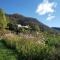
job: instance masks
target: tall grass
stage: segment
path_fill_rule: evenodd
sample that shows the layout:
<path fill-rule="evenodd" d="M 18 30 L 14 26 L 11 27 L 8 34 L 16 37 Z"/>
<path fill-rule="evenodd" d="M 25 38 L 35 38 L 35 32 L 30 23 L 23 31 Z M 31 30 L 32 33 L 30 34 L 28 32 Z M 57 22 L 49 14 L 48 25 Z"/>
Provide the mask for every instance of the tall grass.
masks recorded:
<path fill-rule="evenodd" d="M 6 47 L 15 51 L 15 53 L 18 53 L 16 54 L 18 57 L 17 57 L 17 60 L 59 60 L 60 59 L 60 36 L 57 36 L 57 35 L 47 35 L 47 34 L 45 34 L 45 37 L 44 36 L 42 37 L 42 35 L 41 34 L 39 35 L 38 36 L 36 35 L 36 36 L 34 36 L 34 38 L 31 39 L 31 38 L 27 38 L 23 36 L 20 36 L 12 33 L 8 33 L 3 35 L 3 43 L 6 45 Z M 44 38 L 44 39 L 43 39 Z"/>
<path fill-rule="evenodd" d="M 31 40 L 31 39 L 26 39 L 26 38 L 20 36 L 14 35 L 13 34 L 4 37 L 4 40 L 6 42 L 6 44 L 8 46 L 8 48 L 12 48 L 12 49 L 16 50 L 18 56 L 18 60 L 55 60 L 56 59 L 59 60 L 59 53 L 58 54 L 55 54 L 56 51 L 56 48 L 54 47 L 55 46 L 54 44 L 57 43 L 58 44 L 59 42 L 58 42 L 59 40 L 56 40 L 56 41 L 54 39 L 56 39 L 56 37 L 55 37 L 52 39 L 52 37 L 51 36 L 47 38 L 47 40 L 45 42 L 47 42 L 47 43 L 41 42 L 41 40 L 39 40 L 39 42 L 38 41 L 36 41 L 34 39 Z M 56 55 L 58 55 L 57 58 Z M 9 36 L 9 37 L 8 37 Z M 38 39 L 38 38 L 37 38 Z M 47 41 L 48 41 L 48 42 Z M 52 46 L 51 46 L 52 45 Z M 53 46 L 54 45 L 54 46 Z"/>

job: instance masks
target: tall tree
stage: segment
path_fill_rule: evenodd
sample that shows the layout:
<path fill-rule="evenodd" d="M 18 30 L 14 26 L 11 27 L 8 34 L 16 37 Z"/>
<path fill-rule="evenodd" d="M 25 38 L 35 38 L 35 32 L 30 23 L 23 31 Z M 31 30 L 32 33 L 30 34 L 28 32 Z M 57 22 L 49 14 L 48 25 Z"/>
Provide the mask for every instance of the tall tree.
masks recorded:
<path fill-rule="evenodd" d="M 6 28 L 7 24 L 6 15 L 5 17 L 5 13 L 1 8 L 0 10 L 0 28 Z"/>

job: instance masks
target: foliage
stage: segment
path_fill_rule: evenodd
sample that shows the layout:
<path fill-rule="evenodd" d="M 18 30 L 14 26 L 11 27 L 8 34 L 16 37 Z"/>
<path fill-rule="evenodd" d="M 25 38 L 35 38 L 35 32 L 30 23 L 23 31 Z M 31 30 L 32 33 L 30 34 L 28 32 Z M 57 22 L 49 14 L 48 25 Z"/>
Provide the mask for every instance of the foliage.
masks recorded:
<path fill-rule="evenodd" d="M 39 25 L 33 24 L 30 26 L 32 31 L 40 31 Z"/>
<path fill-rule="evenodd" d="M 45 43 L 50 47 L 54 48 L 54 51 L 55 59 L 58 60 L 60 59 L 60 35 L 49 34 L 48 32 L 49 35 L 45 35 L 47 36 Z"/>
<path fill-rule="evenodd" d="M 48 35 L 50 36 L 46 35 L 47 36 L 49 37 L 46 37 L 45 43 L 41 42 L 42 43 L 38 43 L 37 41 L 29 39 L 27 39 L 23 37 L 16 35 L 12 34 L 14 35 L 12 35 L 8 37 L 9 36 L 5 37 L 4 41 L 6 42 L 6 46 L 7 46 L 12 49 L 15 49 L 17 53 L 18 57 L 18 60 L 38 60 L 36 59 L 41 60 L 59 60 L 60 58 L 60 48 L 59 50 L 60 42 L 60 35 L 59 37 L 54 35 Z M 57 39 L 57 40 L 56 41 L 56 39 Z"/>
<path fill-rule="evenodd" d="M 10 49 L 7 48 L 4 42 L 4 40 L 0 40 L 0 60 L 9 60 L 7 59 L 12 60 L 17 60 L 17 56 L 14 50 Z"/>
<path fill-rule="evenodd" d="M 4 12 L 1 8 L 0 11 L 0 28 L 6 28 L 7 26 L 7 20 Z"/>
<path fill-rule="evenodd" d="M 17 30 L 17 25 L 12 23 L 8 23 L 7 25 L 8 25 L 9 30 L 14 31 L 16 32 Z"/>

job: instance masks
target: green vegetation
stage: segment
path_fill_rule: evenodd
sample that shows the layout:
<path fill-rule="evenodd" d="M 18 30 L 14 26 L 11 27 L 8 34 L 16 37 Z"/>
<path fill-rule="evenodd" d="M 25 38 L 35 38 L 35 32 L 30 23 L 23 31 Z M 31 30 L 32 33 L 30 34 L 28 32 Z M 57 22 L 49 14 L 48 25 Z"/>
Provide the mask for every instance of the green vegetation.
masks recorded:
<path fill-rule="evenodd" d="M 15 50 L 15 53 L 18 53 L 16 54 L 18 57 L 17 58 L 18 60 L 29 60 L 30 59 L 30 60 L 37 60 L 38 59 L 38 60 L 59 60 L 60 59 L 60 36 L 50 35 L 48 36 L 48 34 L 45 35 L 46 36 L 46 39 L 44 41 L 39 40 L 39 37 L 36 37 L 36 39 L 34 38 L 33 39 L 27 38 L 20 36 L 11 33 L 11 34 L 5 35 L 3 36 L 3 40 L 2 40 L 6 47 L 13 50 Z M 41 36 L 40 34 L 39 36 Z M 37 40 L 36 42 L 35 40 Z M 48 37 L 47 36 L 48 36 Z M 8 58 L 8 57 L 7 57 Z M 15 58 L 16 58 L 16 57 Z"/>
<path fill-rule="evenodd" d="M 17 56 L 14 50 L 8 49 L 5 45 L 3 40 L 0 40 L 0 60 L 9 60 L 7 59 L 12 60 L 17 60 Z"/>
<path fill-rule="evenodd" d="M 31 25 L 31 30 L 34 31 L 40 31 L 39 25 L 35 24 L 32 24 L 34 25 Z"/>
<path fill-rule="evenodd" d="M 9 60 L 7 59 L 12 60 L 60 60 L 60 35 L 56 34 L 56 32 L 54 35 L 54 31 L 53 33 L 51 29 L 51 31 L 49 30 L 48 32 L 44 32 L 40 31 L 43 29 L 39 28 L 39 25 L 35 24 L 29 24 L 29 28 L 28 29 L 24 28 L 18 28 L 16 23 L 14 24 L 10 22 L 6 21 L 9 20 L 8 17 L 7 18 L 2 10 L 0 10 L 0 28 L 3 28 L 1 29 L 0 30 L 0 60 Z M 9 27 L 8 28 L 8 29 L 5 28 Z M 16 34 L 17 31 L 18 34 Z M 4 18 L 3 16 L 4 14 Z M 3 21 L 5 22 L 2 22 Z"/>
<path fill-rule="evenodd" d="M 7 19 L 3 10 L 1 8 L 0 11 L 0 28 L 6 28 L 7 26 Z"/>

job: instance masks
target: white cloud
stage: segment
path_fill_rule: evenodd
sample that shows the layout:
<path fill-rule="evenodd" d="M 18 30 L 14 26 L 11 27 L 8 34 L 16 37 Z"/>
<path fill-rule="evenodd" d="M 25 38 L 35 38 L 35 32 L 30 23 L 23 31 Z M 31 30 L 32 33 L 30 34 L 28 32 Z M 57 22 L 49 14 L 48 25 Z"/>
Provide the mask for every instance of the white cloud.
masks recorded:
<path fill-rule="evenodd" d="M 56 17 L 49 14 L 46 20 L 50 21 Z"/>
<path fill-rule="evenodd" d="M 43 0 L 43 2 L 38 5 L 36 12 L 37 13 L 40 15 L 43 15 L 53 13 L 55 10 L 56 4 L 54 2 L 50 2 L 47 0 Z"/>

